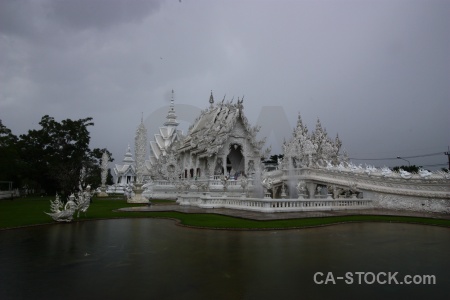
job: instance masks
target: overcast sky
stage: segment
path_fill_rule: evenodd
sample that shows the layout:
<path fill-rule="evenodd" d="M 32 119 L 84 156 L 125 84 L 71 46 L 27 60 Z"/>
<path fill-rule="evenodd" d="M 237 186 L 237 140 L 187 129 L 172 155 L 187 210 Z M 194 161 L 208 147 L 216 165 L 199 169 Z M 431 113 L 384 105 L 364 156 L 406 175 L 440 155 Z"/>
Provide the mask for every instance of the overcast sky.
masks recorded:
<path fill-rule="evenodd" d="M 318 117 L 332 138 L 338 133 L 349 156 L 356 158 L 387 158 L 399 156 L 414 156 L 447 151 L 450 139 L 450 1 L 421 0 L 295 1 L 131 0 L 0 0 L 0 120 L 17 135 L 38 127 L 41 116 L 48 114 L 57 120 L 93 117 L 95 126 L 91 128 L 92 147 L 109 148 L 117 164 L 121 162 L 128 144 L 134 149 L 134 134 L 143 114 L 150 136 L 154 134 L 166 115 L 172 88 L 175 92 L 176 109 L 185 130 L 200 109 L 207 108 L 211 89 L 217 101 L 245 96 L 244 110 L 251 124 L 261 124 L 275 155 L 281 151 L 282 129 L 288 127 L 284 135 L 289 138 L 299 112 L 311 131 Z M 446 164 L 447 158 L 443 154 L 424 158 L 410 158 L 411 164 L 425 165 Z M 403 160 L 366 161 L 380 166 L 406 164 Z"/>

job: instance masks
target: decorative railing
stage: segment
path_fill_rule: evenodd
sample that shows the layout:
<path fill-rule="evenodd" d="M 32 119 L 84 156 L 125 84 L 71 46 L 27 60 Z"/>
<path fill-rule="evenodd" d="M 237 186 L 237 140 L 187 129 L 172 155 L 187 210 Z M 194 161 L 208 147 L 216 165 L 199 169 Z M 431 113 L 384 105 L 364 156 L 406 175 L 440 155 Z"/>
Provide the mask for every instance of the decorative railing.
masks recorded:
<path fill-rule="evenodd" d="M 204 208 L 224 208 L 269 212 L 319 211 L 336 210 L 361 209 L 372 208 L 372 201 L 365 199 L 308 199 L 271 199 L 266 198 L 262 199 L 258 198 L 252 198 L 218 197 L 190 195 L 180 195 L 177 201 L 180 205 L 187 205 L 196 206 Z"/>
<path fill-rule="evenodd" d="M 205 183 L 208 183 L 210 187 L 219 188 L 223 189 L 223 181 L 218 179 L 214 179 L 210 180 L 206 179 L 199 179 L 195 180 L 191 180 L 173 181 L 172 182 L 164 180 L 155 180 L 152 185 L 154 189 L 158 189 L 158 187 L 162 187 L 165 188 L 170 187 L 177 188 L 175 187 L 179 184 L 185 183 L 183 184 L 189 183 L 191 187 L 192 186 L 198 186 Z M 231 179 L 227 181 L 227 188 L 240 189 L 242 189 L 241 185 L 241 181 L 239 180 L 237 180 Z M 249 178 L 248 183 L 248 187 L 251 187 L 253 184 L 253 180 Z"/>

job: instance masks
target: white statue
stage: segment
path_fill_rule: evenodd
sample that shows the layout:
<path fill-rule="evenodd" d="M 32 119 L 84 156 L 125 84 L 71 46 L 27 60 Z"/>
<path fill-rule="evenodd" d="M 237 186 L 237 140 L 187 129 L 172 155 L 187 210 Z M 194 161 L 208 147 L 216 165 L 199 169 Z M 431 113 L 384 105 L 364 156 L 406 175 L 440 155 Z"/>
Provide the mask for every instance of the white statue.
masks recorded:
<path fill-rule="evenodd" d="M 410 179 L 412 177 L 411 173 L 408 172 L 402 169 L 399 169 L 400 176 L 405 179 Z"/>
<path fill-rule="evenodd" d="M 223 190 L 226 191 L 228 186 L 228 176 L 222 175 L 221 180 L 221 182 L 223 186 Z"/>
<path fill-rule="evenodd" d="M 198 190 L 200 191 L 200 190 L 204 192 L 208 192 L 209 190 L 209 182 L 207 181 L 203 182 L 198 182 L 197 185 Z"/>
<path fill-rule="evenodd" d="M 305 196 L 307 191 L 306 183 L 303 181 L 299 181 L 296 187 L 296 189 L 298 193 L 298 199 L 304 199 Z"/>
<path fill-rule="evenodd" d="M 444 171 L 437 171 L 437 175 L 438 174 L 444 178 L 445 179 L 450 179 L 450 172 Z"/>
<path fill-rule="evenodd" d="M 141 122 L 136 131 L 135 140 L 135 147 L 136 169 L 136 184 L 143 184 L 143 177 L 146 173 L 145 160 L 146 156 L 147 135 L 147 131 L 145 127 L 143 122 L 143 118 L 141 118 Z"/>
<path fill-rule="evenodd" d="M 73 215 L 78 210 L 77 217 L 79 217 L 80 212 L 86 213 L 90 205 L 90 200 L 92 196 L 91 188 L 88 184 L 85 191 L 80 191 L 78 194 L 78 199 L 73 193 L 69 196 L 68 200 L 64 206 L 60 199 L 58 195 L 56 195 L 56 199 L 53 201 L 50 200 L 51 204 L 50 207 L 51 213 L 45 213 L 51 216 L 54 220 L 60 222 L 62 221 L 67 222 L 71 222 L 73 219 Z"/>
<path fill-rule="evenodd" d="M 432 173 L 427 170 L 425 170 L 421 168 L 419 171 L 419 174 L 421 178 L 427 179 L 427 178 L 431 177 Z"/>
<path fill-rule="evenodd" d="M 101 163 L 101 185 L 103 189 L 106 185 L 107 176 L 108 168 L 109 157 L 106 151 L 105 151 L 102 156 Z"/>
<path fill-rule="evenodd" d="M 101 160 L 101 187 L 98 189 L 97 194 L 98 197 L 107 197 L 108 195 L 106 192 L 107 189 L 106 184 L 107 177 L 108 171 L 108 167 L 109 157 L 106 151 L 104 151 Z"/>
<path fill-rule="evenodd" d="M 73 216 L 77 208 L 77 204 L 74 202 L 75 197 L 72 193 L 63 208 L 63 204 L 60 200 L 59 196 L 57 195 L 56 194 L 56 199 L 53 201 L 50 200 L 51 204 L 50 208 L 52 212 L 50 213 L 45 213 L 53 218 L 53 220 L 60 222 L 70 222 L 73 220 Z"/>
<path fill-rule="evenodd" d="M 387 167 L 383 167 L 381 171 L 382 176 L 385 177 L 390 177 L 392 175 L 392 171 L 391 169 Z"/>
<path fill-rule="evenodd" d="M 267 177 L 266 178 L 265 177 L 261 183 L 264 189 L 265 197 L 266 198 L 271 198 L 269 190 L 271 190 L 273 186 L 273 182 L 271 178 Z"/>
<path fill-rule="evenodd" d="M 358 171 L 358 167 L 354 164 L 351 162 L 349 164 L 350 171 L 354 172 Z"/>
<path fill-rule="evenodd" d="M 267 177 L 263 179 L 262 183 L 263 187 L 267 189 L 268 190 L 272 188 L 273 183 L 271 178 Z"/>
<path fill-rule="evenodd" d="M 131 184 L 128 184 L 125 189 L 124 192 L 125 195 L 128 201 L 129 200 L 132 198 L 132 188 Z"/>
<path fill-rule="evenodd" d="M 92 196 L 91 189 L 90 185 L 88 185 L 85 191 L 79 193 L 78 198 L 75 198 L 75 200 L 77 204 L 77 208 L 78 212 L 77 217 L 79 217 L 79 215 L 80 211 L 84 213 L 86 216 L 87 209 L 89 208 Z"/>
<path fill-rule="evenodd" d="M 248 179 L 245 175 L 241 175 L 243 176 L 240 176 L 240 184 L 243 189 L 243 192 L 247 192 L 246 191 L 248 184 Z"/>
<path fill-rule="evenodd" d="M 372 172 L 373 173 L 374 173 L 378 170 L 374 167 L 369 165 L 366 165 L 365 172 L 366 173 L 370 176 Z"/>
<path fill-rule="evenodd" d="M 282 167 L 283 158 L 278 157 L 277 160 L 277 169 L 281 169 Z"/>

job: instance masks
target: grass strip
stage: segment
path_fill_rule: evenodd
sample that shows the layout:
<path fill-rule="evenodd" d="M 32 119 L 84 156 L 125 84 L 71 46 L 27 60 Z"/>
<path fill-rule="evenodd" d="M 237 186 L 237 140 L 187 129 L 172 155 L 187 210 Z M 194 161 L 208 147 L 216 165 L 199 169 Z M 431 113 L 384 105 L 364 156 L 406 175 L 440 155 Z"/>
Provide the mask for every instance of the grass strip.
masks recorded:
<path fill-rule="evenodd" d="M 269 220 L 261 221 L 221 215 L 215 214 L 207 214 L 172 212 L 132 212 L 114 211 L 120 208 L 127 207 L 136 207 L 140 204 L 128 204 L 124 199 L 98 198 L 94 198 L 86 215 L 80 213 L 80 218 L 74 218 L 74 221 L 92 220 L 99 219 L 130 218 L 166 218 L 179 220 L 180 224 L 187 226 L 216 229 L 280 229 L 301 228 L 351 222 L 393 222 L 410 223 L 450 227 L 450 220 L 429 218 L 401 216 L 369 215 L 353 215 L 329 217 L 305 218 L 277 220 Z M 50 200 L 55 199 L 52 197 L 41 197 L 37 198 L 23 198 L 12 200 L 0 200 L 0 229 L 46 224 L 57 223 L 43 212 L 49 212 Z M 152 200 L 152 203 L 169 203 L 165 200 Z"/>
<path fill-rule="evenodd" d="M 312 227 L 351 222 L 390 222 L 409 223 L 440 226 L 450 227 L 450 220 L 414 217 L 396 216 L 364 215 L 354 215 L 330 217 L 318 217 L 275 220 L 268 220 L 260 221 L 214 214 L 189 214 L 177 212 L 149 212 L 149 217 L 177 219 L 183 225 L 202 228 L 225 229 L 287 229 Z"/>

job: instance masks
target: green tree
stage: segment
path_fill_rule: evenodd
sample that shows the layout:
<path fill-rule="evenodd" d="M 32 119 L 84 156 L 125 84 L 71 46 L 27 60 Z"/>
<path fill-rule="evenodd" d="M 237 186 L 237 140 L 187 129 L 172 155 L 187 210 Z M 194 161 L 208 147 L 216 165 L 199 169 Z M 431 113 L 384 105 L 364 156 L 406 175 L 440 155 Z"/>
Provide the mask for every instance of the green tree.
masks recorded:
<path fill-rule="evenodd" d="M 280 155 L 271 155 L 269 159 L 265 162 L 273 163 L 277 163 L 278 161 L 278 159 L 283 159 L 284 155 L 282 154 L 278 154 Z"/>
<path fill-rule="evenodd" d="M 392 170 L 397 172 L 400 170 L 398 169 L 403 169 L 405 171 L 412 173 L 418 173 L 422 166 L 418 166 L 414 165 L 407 166 L 401 165 L 403 166 L 396 166 L 392 168 Z"/>
<path fill-rule="evenodd" d="M 82 168 L 86 169 L 86 175 L 89 176 L 98 167 L 99 163 L 97 156 L 103 150 L 97 149 L 92 150 L 89 148 L 90 138 L 88 127 L 95 125 L 90 117 L 77 120 L 65 119 L 58 123 L 52 116 L 44 115 L 40 122 L 41 129 L 35 130 L 29 130 L 28 134 L 20 136 L 20 155 L 26 166 L 28 178 L 37 182 L 38 185 L 48 193 L 59 192 L 66 194 L 72 192 L 78 188 Z"/>
<path fill-rule="evenodd" d="M 18 187 L 20 183 L 20 178 L 18 170 L 20 169 L 20 162 L 18 153 L 17 144 L 18 138 L 12 133 L 10 129 L 4 125 L 0 119 L 0 181 L 13 181 L 15 187 Z"/>

